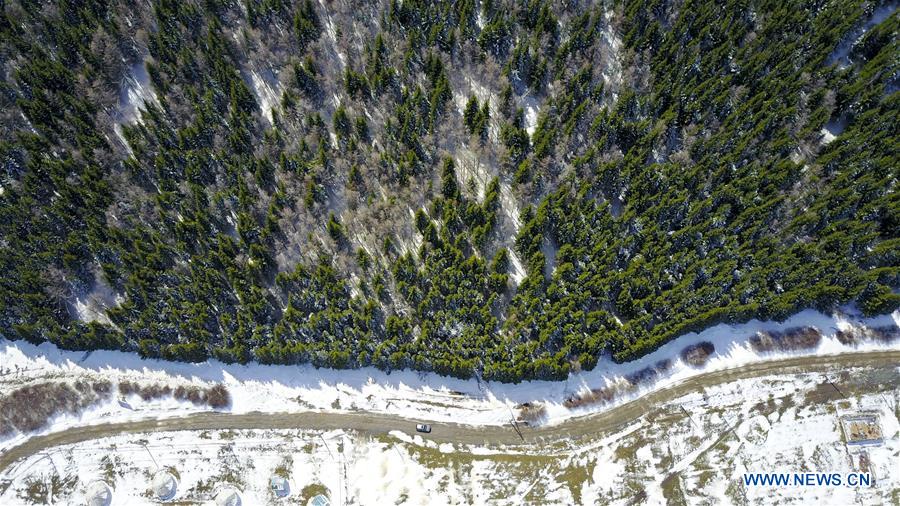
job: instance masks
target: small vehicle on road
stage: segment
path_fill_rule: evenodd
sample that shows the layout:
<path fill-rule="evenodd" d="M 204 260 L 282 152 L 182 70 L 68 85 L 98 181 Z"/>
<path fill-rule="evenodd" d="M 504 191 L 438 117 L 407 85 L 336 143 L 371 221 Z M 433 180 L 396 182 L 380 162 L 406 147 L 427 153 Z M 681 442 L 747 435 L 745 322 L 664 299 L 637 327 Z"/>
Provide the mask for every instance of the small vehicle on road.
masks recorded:
<path fill-rule="evenodd" d="M 430 425 L 426 424 L 417 424 L 416 426 L 416 430 L 417 432 L 426 433 L 430 433 L 432 429 Z"/>

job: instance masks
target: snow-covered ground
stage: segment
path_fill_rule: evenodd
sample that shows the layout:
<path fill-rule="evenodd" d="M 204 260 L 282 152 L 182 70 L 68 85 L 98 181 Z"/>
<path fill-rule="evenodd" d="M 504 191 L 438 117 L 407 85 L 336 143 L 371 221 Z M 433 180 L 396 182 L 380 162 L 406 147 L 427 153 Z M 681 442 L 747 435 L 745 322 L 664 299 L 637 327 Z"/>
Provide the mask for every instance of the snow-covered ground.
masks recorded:
<path fill-rule="evenodd" d="M 830 378 L 841 385 L 841 395 L 832 393 L 821 374 L 788 374 L 747 379 L 710 387 L 657 406 L 624 427 L 548 444 L 530 438 L 523 444 L 480 446 L 436 442 L 398 432 L 373 437 L 351 431 L 251 430 L 232 431 L 164 432 L 111 437 L 52 448 L 19 461 L 0 474 L 0 503 L 5 505 L 52 504 L 85 504 L 87 491 L 99 480 L 111 489 L 111 505 L 153 504 L 150 480 L 163 469 L 178 477 L 173 502 L 208 505 L 221 489 L 236 489 L 243 505 L 304 504 L 314 494 L 325 494 L 333 504 L 660 504 L 767 504 L 776 503 L 836 505 L 893 503 L 900 485 L 900 425 L 897 418 L 898 391 L 878 383 L 883 374 L 894 382 L 900 372 L 896 367 L 876 369 L 857 368 L 843 371 L 845 378 Z M 859 470 L 859 456 L 864 452 L 875 483 L 870 487 L 754 487 L 741 484 L 745 472 L 814 472 L 847 474 Z M 884 441 L 864 446 L 847 445 L 839 427 L 842 416 L 865 412 L 878 417 Z M 287 479 L 289 496 L 277 500 L 268 487 L 273 475 Z M 47 491 L 53 491 L 53 499 L 45 502 Z"/>
<path fill-rule="evenodd" d="M 4 504 L 41 504 L 27 494 L 35 482 L 51 481 L 47 477 L 56 476 L 56 482 L 76 483 L 55 495 L 56 503 L 86 504 L 90 484 L 105 482 L 112 492 L 112 505 L 155 504 L 151 492 L 151 478 L 160 470 L 167 470 L 178 478 L 173 501 L 186 500 L 193 504 L 213 504 L 213 499 L 220 490 L 228 488 L 237 490 L 243 505 L 280 504 L 304 504 L 314 495 L 323 494 L 334 504 L 484 504 L 490 491 L 489 484 L 496 476 L 496 466 L 487 461 L 474 465 L 470 472 L 460 475 L 451 468 L 434 467 L 421 455 L 430 448 L 392 437 L 372 439 L 341 431 L 322 432 L 302 431 L 216 431 L 212 432 L 176 432 L 141 435 L 137 442 L 133 436 L 113 437 L 53 449 L 25 460 L 1 477 L 13 480 L 14 486 L 1 496 Z M 279 500 L 269 488 L 270 479 L 276 476 L 287 478 L 289 495 Z M 455 452 L 453 445 L 445 445 L 434 454 Z M 443 498 L 438 500 L 435 493 L 442 489 Z M 473 483 L 483 483 L 484 487 L 472 487 Z"/>
<path fill-rule="evenodd" d="M 844 345 L 833 336 L 837 330 L 853 327 L 898 327 L 900 312 L 868 319 L 853 315 L 849 307 L 845 313 L 830 316 L 808 309 L 782 322 L 761 322 L 756 320 L 740 325 L 718 325 L 699 333 L 689 333 L 666 344 L 655 352 L 636 361 L 619 365 L 603 356 L 594 370 L 573 374 L 566 381 L 533 381 L 511 384 L 462 380 L 406 370 L 387 373 L 370 367 L 354 370 L 317 369 L 309 365 L 277 366 L 225 364 L 216 361 L 194 364 L 141 359 L 135 354 L 114 351 L 68 352 L 47 343 L 36 346 L 23 341 L 0 340 L 0 396 L 24 385 L 53 379 L 71 381 L 106 379 L 115 385 L 124 381 L 208 387 L 220 382 L 228 388 L 233 401 L 227 410 L 234 413 L 263 412 L 318 411 L 342 412 L 363 411 L 392 414 L 414 419 L 455 422 L 462 420 L 471 425 L 502 425 L 509 422 L 512 409 L 520 403 L 538 401 L 546 407 L 545 424 L 555 424 L 586 413 L 601 411 L 698 374 L 787 356 L 840 354 L 851 350 L 900 349 L 899 340 L 862 342 L 854 346 Z M 60 431 L 69 426 L 140 419 L 180 416 L 210 408 L 168 398 L 145 401 L 135 394 L 123 400 L 114 395 L 76 414 L 59 415 L 39 432 Z M 624 377 L 666 359 L 672 360 L 667 375 L 632 390 L 609 403 L 595 404 L 575 409 L 566 408 L 564 401 L 575 394 L 622 382 Z M 760 354 L 752 349 L 748 339 L 758 331 L 778 331 L 805 326 L 817 327 L 824 337 L 814 350 Z M 680 361 L 679 354 L 686 346 L 702 342 L 711 342 L 716 349 L 703 367 L 692 367 Z M 32 434 L 15 434 L 0 440 L 0 451 L 25 441 Z"/>
<path fill-rule="evenodd" d="M 26 487 L 31 483 L 24 477 L 57 472 L 64 478 L 74 476 L 80 481 L 79 485 L 61 493 L 54 504 L 87 504 L 88 484 L 101 481 L 112 489 L 112 505 L 155 504 L 151 489 L 152 478 L 159 470 L 167 470 L 177 479 L 173 501 L 189 497 L 201 504 L 212 504 L 217 493 L 224 488 L 237 489 L 243 505 L 262 505 L 276 498 L 269 488 L 270 478 L 280 476 L 287 479 L 289 492 L 295 497 L 300 496 L 306 487 L 317 485 L 333 492 L 333 504 L 342 504 L 344 462 L 335 458 L 355 454 L 352 442 L 343 432 L 325 433 L 305 433 L 297 431 L 217 431 L 213 432 L 175 432 L 141 435 L 140 439 L 130 436 L 112 437 L 53 449 L 34 456 L 7 471 L 7 476 L 16 478 Z M 4 504 L 29 504 L 28 498 L 7 493 L 2 498 Z"/>
<path fill-rule="evenodd" d="M 149 106 L 159 107 L 160 103 L 152 84 L 144 60 L 132 64 L 120 84 L 118 108 L 114 117 L 114 133 L 130 155 L 131 149 L 123 133 L 122 125 L 131 125 L 135 123 L 142 123 L 141 114 Z"/>
<path fill-rule="evenodd" d="M 586 466 L 593 464 L 592 481 L 584 483 L 582 503 L 625 503 L 629 487 L 634 498 L 636 486 L 645 494 L 644 504 L 801 504 L 838 505 L 891 503 L 900 483 L 900 427 L 897 416 L 898 392 L 836 395 L 840 400 L 815 395 L 826 379 L 817 373 L 746 379 L 708 388 L 665 404 L 652 413 L 617 432 L 576 449 L 572 458 Z M 867 453 L 876 483 L 872 488 L 781 486 L 745 486 L 742 481 L 744 473 L 780 473 L 813 472 L 846 474 L 859 471 L 859 452 Z M 885 437 L 882 443 L 863 446 L 847 445 L 841 433 L 840 420 L 842 416 L 861 412 L 876 413 Z M 862 369 L 847 370 L 848 376 L 864 376 Z"/>
<path fill-rule="evenodd" d="M 267 69 L 263 72 L 251 71 L 249 81 L 256 96 L 259 107 L 270 124 L 273 122 L 273 109 L 279 105 L 281 93 L 280 85 L 273 71 Z"/>
<path fill-rule="evenodd" d="M 522 97 L 522 102 L 524 106 L 524 117 L 525 129 L 529 136 L 533 136 L 538 122 L 538 115 L 540 104 L 538 100 L 535 97 L 527 95 Z"/>
<path fill-rule="evenodd" d="M 827 122 L 820 132 L 822 136 L 820 141 L 822 145 L 826 145 L 835 140 L 837 136 L 841 135 L 848 125 L 848 117 L 836 117 Z"/>
<path fill-rule="evenodd" d="M 153 88 L 144 60 L 132 64 L 129 71 L 124 77 L 121 84 L 119 96 L 119 123 L 129 124 L 141 121 L 140 112 L 148 104 L 159 106 L 159 101 Z"/>
<path fill-rule="evenodd" d="M 830 65 L 837 64 L 839 68 L 844 69 L 850 65 L 850 53 L 857 42 L 861 41 L 867 32 L 884 21 L 896 11 L 900 7 L 900 3 L 896 2 L 889 2 L 874 10 L 870 16 L 854 30 L 844 36 L 844 37 L 829 57 L 826 64 Z"/>

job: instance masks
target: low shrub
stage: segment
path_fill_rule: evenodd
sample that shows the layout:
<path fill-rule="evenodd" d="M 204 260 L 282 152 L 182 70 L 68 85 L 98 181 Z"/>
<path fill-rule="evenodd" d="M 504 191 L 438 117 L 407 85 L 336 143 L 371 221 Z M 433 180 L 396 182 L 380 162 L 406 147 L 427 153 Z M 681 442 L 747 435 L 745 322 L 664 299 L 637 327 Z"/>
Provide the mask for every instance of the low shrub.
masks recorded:
<path fill-rule="evenodd" d="M 704 341 L 685 347 L 680 354 L 682 360 L 689 365 L 693 367 L 700 367 L 708 361 L 710 355 L 716 350 L 712 343 Z"/>
<path fill-rule="evenodd" d="M 9 395 L 0 397 L 0 434 L 7 434 L 13 431 L 28 432 L 43 428 L 51 418 L 64 414 L 77 414 L 84 408 L 101 399 L 108 397 L 111 391 L 111 384 L 106 381 L 91 382 L 80 380 L 72 384 L 64 382 L 51 382 L 25 386 L 12 391 Z"/>
<path fill-rule="evenodd" d="M 750 344 L 753 349 L 758 352 L 785 351 L 791 351 L 809 349 L 816 347 L 821 341 L 822 335 L 818 330 L 812 327 L 797 327 L 781 332 L 759 332 L 750 338 Z"/>

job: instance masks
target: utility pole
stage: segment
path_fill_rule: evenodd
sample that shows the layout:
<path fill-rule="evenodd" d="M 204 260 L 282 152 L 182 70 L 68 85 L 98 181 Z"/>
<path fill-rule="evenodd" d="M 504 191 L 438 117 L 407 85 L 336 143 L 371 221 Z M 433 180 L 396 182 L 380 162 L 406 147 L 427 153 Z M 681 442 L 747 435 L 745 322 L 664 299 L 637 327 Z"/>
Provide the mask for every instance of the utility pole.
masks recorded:
<path fill-rule="evenodd" d="M 693 425 L 698 429 L 700 429 L 699 425 L 695 422 L 691 415 L 684 407 L 684 406 L 679 405 L 680 409 L 687 415 Z"/>
<path fill-rule="evenodd" d="M 334 456 L 321 433 L 320 432 L 319 436 L 327 450 L 332 460 L 335 461 L 335 460 Z"/>
<path fill-rule="evenodd" d="M 507 406 L 510 412 L 510 416 L 511 416 L 510 422 L 512 426 L 523 442 L 525 442 L 524 437 L 519 428 L 516 421 L 514 414 L 507 404 Z"/>
<path fill-rule="evenodd" d="M 514 429 L 524 443 L 524 437 L 519 428 L 516 421 L 513 419 L 511 419 L 511 424 Z"/>
<path fill-rule="evenodd" d="M 157 469 L 158 471 L 159 467 L 159 466 L 154 457 L 147 446 L 146 447 L 146 443 L 140 443 L 141 445 L 146 451 L 150 457 Z"/>

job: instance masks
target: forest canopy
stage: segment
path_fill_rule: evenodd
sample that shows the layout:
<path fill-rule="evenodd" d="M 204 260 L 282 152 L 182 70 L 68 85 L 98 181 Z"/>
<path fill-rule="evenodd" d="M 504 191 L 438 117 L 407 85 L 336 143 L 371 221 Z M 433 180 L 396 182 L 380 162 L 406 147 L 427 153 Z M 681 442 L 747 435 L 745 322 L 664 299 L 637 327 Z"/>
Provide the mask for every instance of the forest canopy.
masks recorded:
<path fill-rule="evenodd" d="M 733 0 L 570 2 L 496 0 L 337 2 L 270 0 L 66 0 L 57 2 L 6 0 L 0 17 L 0 335 L 77 350 L 119 349 L 165 359 L 414 369 L 489 380 L 556 379 L 593 366 L 604 352 L 621 362 L 641 357 L 678 335 L 724 322 L 783 318 L 804 308 L 831 310 L 851 302 L 868 315 L 900 308 L 900 138 L 900 54 L 896 5 L 865 1 Z"/>

